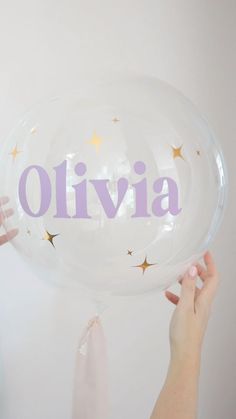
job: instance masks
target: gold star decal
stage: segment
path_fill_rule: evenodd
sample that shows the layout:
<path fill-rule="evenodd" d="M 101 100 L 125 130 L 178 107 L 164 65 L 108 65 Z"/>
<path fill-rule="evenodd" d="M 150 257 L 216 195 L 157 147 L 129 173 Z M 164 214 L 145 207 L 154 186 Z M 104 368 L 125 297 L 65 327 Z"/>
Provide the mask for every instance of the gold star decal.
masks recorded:
<path fill-rule="evenodd" d="M 128 255 L 132 256 L 133 252 L 132 250 L 127 250 L 127 255 Z"/>
<path fill-rule="evenodd" d="M 50 234 L 46 229 L 45 234 L 43 238 L 43 240 L 45 240 L 49 241 L 52 245 L 54 248 L 55 246 L 53 240 L 53 239 L 59 235 L 60 234 L 54 234 L 56 235 Z"/>
<path fill-rule="evenodd" d="M 113 117 L 112 120 L 113 124 L 114 123 L 120 122 L 120 119 L 116 117 Z"/>
<path fill-rule="evenodd" d="M 32 133 L 30 134 L 35 134 L 37 131 L 36 127 L 32 127 L 30 132 Z"/>
<path fill-rule="evenodd" d="M 93 136 L 90 141 L 88 142 L 94 146 L 97 152 L 100 150 L 100 147 L 102 143 L 102 139 L 100 137 L 99 138 L 95 132 L 93 135 Z"/>
<path fill-rule="evenodd" d="M 14 160 L 15 160 L 18 154 L 22 153 L 22 151 L 18 150 L 17 146 L 17 144 L 9 154 L 12 155 L 13 159 Z"/>
<path fill-rule="evenodd" d="M 196 152 L 199 157 L 200 155 L 200 150 L 197 150 Z"/>
<path fill-rule="evenodd" d="M 175 158 L 179 157 L 183 159 L 185 158 L 182 156 L 182 149 L 183 145 L 179 146 L 181 147 L 173 147 L 172 145 L 173 157 L 174 158 Z"/>
<path fill-rule="evenodd" d="M 139 265 L 133 266 L 136 267 L 141 268 L 143 270 L 143 274 L 145 273 L 146 269 L 147 269 L 152 266 L 157 265 L 156 263 L 154 264 L 152 264 L 148 263 L 147 258 L 146 256 L 145 259 L 143 263 Z"/>

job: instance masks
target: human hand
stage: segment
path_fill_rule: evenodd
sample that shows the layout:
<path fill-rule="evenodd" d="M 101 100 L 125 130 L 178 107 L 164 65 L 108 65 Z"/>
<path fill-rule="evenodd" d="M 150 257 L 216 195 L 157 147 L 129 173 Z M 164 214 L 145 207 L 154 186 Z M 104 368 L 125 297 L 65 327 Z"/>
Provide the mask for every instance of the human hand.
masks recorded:
<path fill-rule="evenodd" d="M 199 380 L 201 348 L 210 313 L 212 303 L 217 289 L 218 281 L 218 273 L 211 253 L 207 251 L 204 256 L 205 267 L 198 263 L 190 268 L 180 281 L 181 287 L 180 297 L 169 291 L 165 292 L 167 299 L 177 306 L 171 319 L 170 330 L 171 358 L 166 379 L 158 399 L 157 400 L 150 419 L 196 419 L 197 415 L 198 382 Z M 203 284 L 201 288 L 196 287 L 196 280 L 198 275 L 201 279 Z"/>
<path fill-rule="evenodd" d="M 13 215 L 14 212 L 12 208 L 4 210 L 3 211 L 3 206 L 7 204 L 9 202 L 9 198 L 7 197 L 1 197 L 0 200 L 0 227 L 1 227 L 5 218 L 8 218 Z M 0 235 L 0 246 L 6 243 L 14 238 L 18 233 L 18 229 L 14 229 L 10 230 L 6 233 L 4 235 Z"/>
<path fill-rule="evenodd" d="M 181 292 L 180 297 L 169 291 L 165 292 L 167 299 L 177 306 L 171 319 L 170 330 L 171 359 L 180 361 L 188 357 L 195 356 L 199 357 L 201 352 L 201 348 L 211 309 L 212 304 L 217 288 L 219 276 L 211 253 L 207 251 L 204 256 L 205 267 L 198 263 L 190 268 L 179 282 L 181 285 Z M 196 280 L 198 275 L 201 279 L 203 284 L 201 288 L 196 287 Z"/>

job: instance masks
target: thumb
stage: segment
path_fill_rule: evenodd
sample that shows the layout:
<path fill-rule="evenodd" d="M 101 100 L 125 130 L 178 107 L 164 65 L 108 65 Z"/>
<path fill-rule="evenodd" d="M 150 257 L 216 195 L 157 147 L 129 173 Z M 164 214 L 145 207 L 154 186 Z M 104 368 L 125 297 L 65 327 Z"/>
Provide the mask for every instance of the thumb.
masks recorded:
<path fill-rule="evenodd" d="M 196 286 L 197 269 L 196 266 L 191 266 L 187 272 L 185 274 L 183 278 L 182 283 L 180 298 L 180 304 L 187 307 L 193 307 L 194 303 Z"/>

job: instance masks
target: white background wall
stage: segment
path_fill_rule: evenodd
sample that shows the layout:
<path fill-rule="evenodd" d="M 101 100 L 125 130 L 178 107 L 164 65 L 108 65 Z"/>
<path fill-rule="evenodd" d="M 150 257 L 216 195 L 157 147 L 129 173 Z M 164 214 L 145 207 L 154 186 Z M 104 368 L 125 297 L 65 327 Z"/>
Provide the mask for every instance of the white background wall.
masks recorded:
<path fill-rule="evenodd" d="M 236 376 L 235 357 L 236 350 L 235 319 L 236 270 L 234 265 L 236 253 L 235 202 L 236 178 L 235 174 L 236 150 L 235 144 L 236 70 L 236 5 L 235 0 L 120 0 L 78 1 L 72 0 L 0 0 L 0 137 L 2 141 L 25 109 L 40 98 L 76 87 L 80 78 L 91 72 L 101 75 L 105 71 L 137 71 L 153 74 L 173 84 L 191 98 L 206 115 L 221 140 L 230 172 L 230 197 L 226 218 L 213 246 L 213 250 L 221 273 L 222 283 L 214 308 L 204 347 L 201 378 L 199 419 L 233 419 L 236 414 L 235 389 Z M 83 300 L 74 292 L 50 287 L 32 275 L 11 246 L 0 248 L 0 415 L 2 419 L 70 419 L 74 358 L 79 334 L 94 310 L 92 304 Z M 111 372 L 112 408 L 112 419 L 148 419 L 167 370 L 169 352 L 168 339 L 168 325 L 173 308 L 160 294 L 137 301 L 119 300 L 102 316 L 107 337 Z"/>

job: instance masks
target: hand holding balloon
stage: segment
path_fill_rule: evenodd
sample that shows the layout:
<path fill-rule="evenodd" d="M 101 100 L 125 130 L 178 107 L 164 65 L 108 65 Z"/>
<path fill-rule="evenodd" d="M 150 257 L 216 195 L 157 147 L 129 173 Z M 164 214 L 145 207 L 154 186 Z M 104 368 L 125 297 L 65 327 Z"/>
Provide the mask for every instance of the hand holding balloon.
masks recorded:
<path fill-rule="evenodd" d="M 6 217 L 7 218 L 8 218 L 13 215 L 14 212 L 13 209 L 7 209 L 4 211 L 3 212 L 2 206 L 8 203 L 9 202 L 9 198 L 7 197 L 1 197 L 0 200 L 0 228 L 3 223 Z M 18 229 L 12 229 L 5 234 L 0 236 L 0 246 L 6 243 L 14 238 L 18 233 Z"/>
<path fill-rule="evenodd" d="M 165 293 L 167 299 L 177 306 L 171 321 L 170 330 L 171 356 L 173 360 L 177 359 L 182 361 L 186 356 L 199 355 L 204 335 L 207 325 L 213 299 L 217 288 L 218 280 L 218 273 L 211 253 L 207 251 L 204 256 L 205 268 L 200 264 L 191 267 L 189 271 L 186 273 L 181 281 L 181 293 L 179 297 L 169 291 Z M 196 280 L 198 274 L 204 284 L 201 289 L 196 286 Z"/>
<path fill-rule="evenodd" d="M 212 302 L 217 288 L 218 280 L 218 275 L 211 252 L 207 251 L 204 256 L 204 260 L 206 268 L 199 264 L 192 266 L 188 272 L 184 275 L 181 281 L 181 292 L 180 297 L 168 291 L 165 292 L 167 299 L 177 306 L 172 317 L 170 328 L 171 358 L 169 369 L 165 383 L 151 415 L 151 419 L 195 419 L 197 416 L 197 401 L 200 364 L 201 348 L 205 331 L 207 326 Z M 200 290 L 196 285 L 196 280 L 198 274 L 204 284 Z"/>

